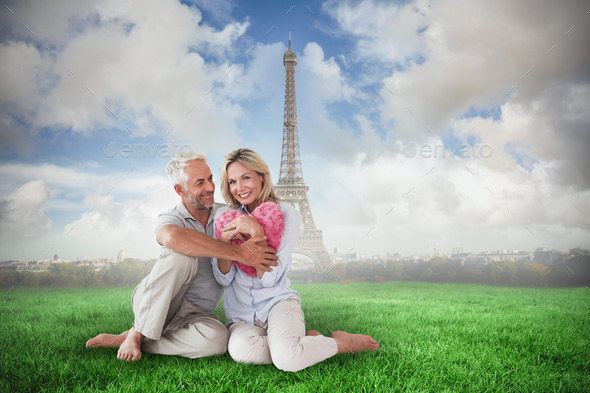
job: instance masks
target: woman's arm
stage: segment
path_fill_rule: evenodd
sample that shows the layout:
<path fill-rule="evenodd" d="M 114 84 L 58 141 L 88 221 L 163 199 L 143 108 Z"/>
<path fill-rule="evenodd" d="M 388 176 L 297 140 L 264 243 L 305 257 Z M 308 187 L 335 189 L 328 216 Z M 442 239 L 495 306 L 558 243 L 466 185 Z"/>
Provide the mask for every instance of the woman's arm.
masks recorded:
<path fill-rule="evenodd" d="M 229 269 L 228 269 L 227 273 L 223 273 L 220 269 L 220 265 L 218 259 L 212 257 L 211 261 L 213 274 L 215 279 L 220 285 L 225 286 L 229 286 L 233 282 L 236 273 L 236 269 L 233 263 L 230 263 Z"/>
<path fill-rule="evenodd" d="M 233 264 L 232 260 L 227 259 L 217 258 L 217 262 L 218 268 L 221 273 L 225 275 L 229 273 L 231 268 Z M 226 232 L 222 232 L 219 240 L 224 243 L 231 243 L 231 242 L 228 237 L 228 233 Z"/>

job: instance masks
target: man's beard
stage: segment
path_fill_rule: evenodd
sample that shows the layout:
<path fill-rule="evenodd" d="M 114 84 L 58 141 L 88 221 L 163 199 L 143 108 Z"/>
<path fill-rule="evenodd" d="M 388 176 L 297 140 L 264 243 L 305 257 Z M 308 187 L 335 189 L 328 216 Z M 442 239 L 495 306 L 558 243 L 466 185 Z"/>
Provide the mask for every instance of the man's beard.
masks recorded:
<path fill-rule="evenodd" d="M 194 208 L 198 210 L 211 210 L 214 204 L 214 201 L 209 202 L 205 202 L 203 201 L 203 197 L 213 196 L 213 193 L 206 193 L 199 196 L 194 195 L 191 191 L 190 196 L 187 200 L 188 204 Z"/>

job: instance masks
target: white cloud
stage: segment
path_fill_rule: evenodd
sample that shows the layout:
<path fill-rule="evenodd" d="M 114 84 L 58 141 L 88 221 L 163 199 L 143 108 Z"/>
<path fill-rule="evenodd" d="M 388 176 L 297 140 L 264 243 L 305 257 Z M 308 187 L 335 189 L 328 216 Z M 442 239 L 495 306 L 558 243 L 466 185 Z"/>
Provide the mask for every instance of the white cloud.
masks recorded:
<path fill-rule="evenodd" d="M 324 7 L 336 20 L 343 31 L 354 35 L 357 39 L 354 48 L 354 54 L 379 61 L 405 63 L 411 60 L 416 60 L 424 52 L 424 45 L 421 38 L 421 32 L 427 25 L 426 12 L 428 7 L 426 1 L 411 2 L 401 6 L 397 4 L 381 3 L 372 0 L 358 2 L 354 4 L 333 1 L 325 2 Z"/>
<path fill-rule="evenodd" d="M 280 61 L 285 50 L 284 44 L 278 43 L 274 43 L 268 45 L 258 44 L 248 51 L 248 61 L 247 65 L 239 64 L 235 65 L 227 64 L 223 67 L 219 67 L 219 79 L 225 78 L 226 81 L 223 86 L 223 96 L 236 101 L 265 98 L 270 101 L 275 100 L 281 100 L 283 93 L 282 85 L 279 81 L 284 81 L 284 69 Z M 269 81 L 278 82 L 280 83 L 269 83 Z"/>
<path fill-rule="evenodd" d="M 308 152 L 324 154 L 328 151 L 329 156 L 348 156 L 354 153 L 358 146 L 354 136 L 354 131 L 347 118 L 337 114 L 343 109 L 334 109 L 334 105 L 355 105 L 365 94 L 351 85 L 351 81 L 338 64 L 333 57 L 326 58 L 323 49 L 315 42 L 306 44 L 302 55 L 298 56 L 298 62 L 295 73 L 297 96 L 297 103 L 300 137 Z M 310 167 L 304 163 L 304 169 Z"/>
<path fill-rule="evenodd" d="M 100 188 L 86 195 L 83 202 L 88 211 L 82 214 L 80 218 L 65 226 L 63 233 L 64 237 L 75 243 L 75 247 L 67 247 L 70 255 L 76 250 L 78 255 L 93 256 L 106 256 L 123 245 L 130 256 L 141 258 L 157 258 L 159 249 L 153 230 L 156 218 L 159 213 L 173 207 L 178 201 L 174 199 L 172 188 L 167 180 L 163 179 L 158 183 L 144 179 L 135 179 L 134 183 L 143 183 L 150 187 L 142 187 L 144 194 L 121 201 L 115 196 L 116 190 L 107 194 Z"/>
<path fill-rule="evenodd" d="M 89 4 L 75 0 L 55 0 L 51 2 L 45 2 L 33 0 L 24 0 L 16 3 L 7 5 L 7 11 L 0 14 L 0 23 L 5 26 L 10 30 L 12 37 L 16 40 L 30 40 L 36 38 L 51 46 L 57 45 L 79 30 L 80 26 L 80 19 L 94 14 L 92 8 Z"/>
<path fill-rule="evenodd" d="M 226 137 L 236 136 L 235 118 L 240 115 L 240 108 L 223 96 L 219 87 L 228 82 L 226 71 L 233 65 L 224 60 L 218 64 L 216 58 L 225 58 L 236 50 L 233 45 L 250 24 L 246 21 L 229 23 L 222 29 L 216 30 L 204 23 L 198 8 L 190 8 L 175 1 L 149 2 L 131 2 L 103 1 L 92 5 L 70 7 L 64 3 L 54 28 L 39 28 L 28 40 L 37 40 L 36 46 L 22 42 L 6 42 L 0 49 L 3 55 L 0 70 L 13 78 L 3 78 L 0 87 L 2 94 L 1 110 L 16 116 L 34 129 L 48 127 L 86 133 L 94 133 L 107 128 L 117 128 L 126 133 L 127 126 L 135 136 L 160 135 L 164 138 L 199 140 L 208 136 L 210 146 L 219 146 L 225 140 L 210 130 L 224 130 Z M 35 7 L 28 3 L 14 11 L 24 12 L 28 21 L 33 22 L 52 14 L 45 6 Z M 18 28 L 13 26 L 12 33 L 18 38 Z M 39 22 L 40 26 L 51 25 Z"/>
<path fill-rule="evenodd" d="M 412 2 L 401 5 L 363 1 L 355 5 L 331 3 L 330 7 L 342 30 L 355 36 L 357 56 L 363 61 L 381 63 L 382 67 L 403 66 L 391 73 L 382 83 L 396 94 L 393 96 L 384 86 L 382 91 L 383 103 L 381 110 L 384 120 L 396 121 L 396 134 L 404 138 L 426 130 L 425 125 L 444 133 L 446 124 L 455 117 L 463 115 L 472 108 L 484 113 L 495 105 L 496 109 L 515 94 L 526 99 L 536 95 L 554 80 L 566 81 L 589 75 L 586 66 L 590 59 L 588 52 L 580 49 L 585 46 L 584 38 L 589 29 L 578 16 L 585 8 L 581 2 L 569 3 L 567 7 L 553 2 L 463 2 L 441 0 L 432 2 Z M 394 29 L 404 29 L 404 33 L 393 32 Z M 513 87 L 512 94 L 505 95 Z M 544 54 L 553 47 L 552 53 Z M 574 29 L 565 34 L 575 24 Z"/>
<path fill-rule="evenodd" d="M 22 237 L 29 238 L 46 232 L 51 229 L 52 221 L 50 217 L 45 214 L 47 200 L 50 198 L 51 191 L 43 181 L 37 180 L 27 182 L 6 196 L 0 199 L 0 234 L 3 239 L 12 239 Z"/>
<path fill-rule="evenodd" d="M 38 52 L 37 48 L 33 45 L 23 42 L 8 42 L 0 44 L 0 73 L 4 76 L 0 81 L 0 107 L 8 107 L 13 115 L 17 117 L 28 117 L 32 116 L 40 99 L 39 95 L 47 88 L 48 82 L 53 78 L 47 78 L 50 65 L 50 60 L 46 54 Z"/>
<path fill-rule="evenodd" d="M 34 165 L 34 164 L 7 163 L 0 166 L 0 176 L 3 180 L 0 189 L 0 194 L 8 194 L 15 188 L 27 182 L 40 180 L 49 185 L 53 189 L 67 190 L 69 192 L 79 192 L 73 190 L 86 190 L 94 187 L 99 183 L 108 179 L 114 181 L 117 175 L 113 173 L 109 175 L 105 173 L 103 169 L 91 164 L 81 165 L 77 168 L 73 167 L 66 167 L 49 164 Z M 102 170 L 102 174 L 96 173 Z"/>
<path fill-rule="evenodd" d="M 428 253 L 427 244 L 460 244 L 472 251 L 497 248 L 587 247 L 590 222 L 587 215 L 589 154 L 590 52 L 584 49 L 590 35 L 585 2 L 520 1 L 477 2 L 440 0 L 397 3 L 371 1 L 326 3 L 324 9 L 339 25 L 328 24 L 339 44 L 346 39 L 355 56 L 320 40 L 307 43 L 298 57 L 296 80 L 303 169 L 317 226 L 324 231 L 326 246 L 372 254 L 381 252 Z M 9 34 L 0 45 L 0 72 L 8 77 L 0 80 L 0 118 L 3 152 L 16 148 L 25 153 L 35 149 L 26 143 L 38 133 L 75 132 L 94 135 L 115 127 L 129 136 L 126 126 L 138 137 L 149 135 L 184 143 L 209 154 L 215 176 L 221 154 L 245 144 L 261 152 L 277 175 L 284 87 L 283 43 L 259 43 L 249 36 L 251 19 L 243 14 L 238 21 L 228 13 L 233 1 L 213 5 L 204 13 L 178 2 L 63 2 L 53 3 L 22 2 L 11 6 L 16 14 L 2 13 L 0 20 Z M 60 219 L 56 234 L 39 241 L 35 256 L 50 249 L 76 249 L 74 257 L 112 255 L 124 244 L 130 256 L 152 257 L 154 244 L 152 230 L 154 216 L 177 201 L 165 179 L 140 165 L 108 170 L 100 163 L 81 162 L 72 167 L 45 163 L 35 164 L 7 162 L 0 166 L 0 195 L 5 201 L 26 183 L 44 184 L 49 193 L 43 201 L 43 187 L 37 186 L 36 211 L 69 211 L 68 220 Z M 489 156 L 450 157 L 445 146 L 489 149 Z M 361 66 L 369 65 L 375 74 L 356 75 Z M 411 145 L 428 153 L 406 157 Z M 214 13 L 215 29 L 202 15 Z"/>
<path fill-rule="evenodd" d="M 324 231 L 327 244 L 347 250 L 352 246 L 367 254 L 395 250 L 404 253 L 427 253 L 426 244 L 455 243 L 468 247 L 470 251 L 497 248 L 522 248 L 530 250 L 543 245 L 564 249 L 587 243 L 590 221 L 584 210 L 587 203 L 590 183 L 588 154 L 590 120 L 585 109 L 590 102 L 588 83 L 590 57 L 583 39 L 590 34 L 588 25 L 579 18 L 587 10 L 580 2 L 568 3 L 567 7 L 551 2 L 485 2 L 485 3 L 443 1 L 415 2 L 398 5 L 366 1 L 354 4 L 329 3 L 340 29 L 354 37 L 357 62 L 377 62 L 392 70 L 383 81 L 380 106 L 381 124 L 369 120 L 359 113 L 356 117 L 361 133 L 352 138 L 339 130 L 338 136 L 355 143 L 343 160 L 312 157 L 313 165 L 323 170 L 306 175 L 318 226 Z M 444 146 L 449 143 L 471 149 L 484 147 L 492 156 L 450 158 Z M 440 147 L 438 155 L 410 158 L 404 157 L 405 147 L 412 143 L 428 152 Z M 335 146 L 347 145 L 333 133 L 329 134 Z M 483 115 L 494 106 L 495 118 Z M 334 122 L 326 114 L 325 123 Z M 381 139 L 381 147 L 376 141 L 377 134 Z"/>
<path fill-rule="evenodd" d="M 178 198 L 165 175 L 154 174 L 131 171 L 126 174 L 106 170 L 100 167 L 89 167 L 71 168 L 45 164 L 41 165 L 0 165 L 0 173 L 4 181 L 4 194 L 1 198 L 2 234 L 3 251 L 7 256 L 43 259 L 48 249 L 52 248 L 50 258 L 55 252 L 64 259 L 88 256 L 93 257 L 109 257 L 124 244 L 130 255 L 145 258 L 157 257 L 158 249 L 152 230 L 157 214 L 172 207 L 178 202 Z M 68 223 L 55 224 L 49 215 L 50 211 L 58 214 L 62 223 L 62 215 L 79 217 Z M 22 184 L 12 191 L 6 192 L 17 184 Z"/>
<path fill-rule="evenodd" d="M 355 93 L 354 89 L 350 87 L 342 71 L 336 62 L 334 58 L 325 59 L 325 55 L 320 45 L 314 42 L 309 42 L 304 48 L 303 53 L 296 67 L 296 81 L 303 81 L 302 85 L 309 89 L 313 86 L 314 94 L 307 97 L 312 100 L 312 104 L 324 104 L 336 101 L 350 101 L 353 97 Z"/>
<path fill-rule="evenodd" d="M 330 248 L 338 247 L 345 252 L 354 246 L 356 251 L 369 255 L 394 251 L 404 255 L 429 252 L 427 245 L 440 244 L 453 244 L 464 247 L 466 251 L 515 248 L 531 250 L 541 246 L 564 249 L 586 244 L 590 223 L 585 212 L 590 191 L 569 194 L 553 189 L 542 189 L 548 182 L 547 173 L 537 169 L 531 176 L 524 170 L 514 172 L 509 176 L 490 169 L 479 160 L 468 160 L 457 158 L 408 158 L 398 155 L 378 157 L 372 161 L 366 161 L 360 154 L 349 163 L 323 161 L 312 164 L 323 169 L 319 175 L 306 176 L 310 187 L 309 197 L 317 227 L 324 231 L 325 244 Z M 571 235 L 563 239 L 564 228 L 571 228 Z"/>

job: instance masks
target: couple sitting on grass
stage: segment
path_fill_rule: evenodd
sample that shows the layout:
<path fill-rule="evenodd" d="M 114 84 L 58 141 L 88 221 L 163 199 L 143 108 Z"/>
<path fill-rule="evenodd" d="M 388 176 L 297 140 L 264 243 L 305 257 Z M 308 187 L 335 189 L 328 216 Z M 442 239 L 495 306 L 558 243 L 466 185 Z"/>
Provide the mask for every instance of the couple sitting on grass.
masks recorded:
<path fill-rule="evenodd" d="M 370 336 L 335 330 L 329 338 L 314 330 L 305 331 L 305 323 L 298 293 L 292 290 L 287 276 L 293 251 L 299 234 L 301 217 L 291 203 L 278 199 L 273 189 L 269 168 L 257 153 L 249 149 L 238 149 L 226 155 L 221 168 L 221 191 L 229 207 L 214 202 L 215 185 L 205 156 L 195 153 L 182 153 L 174 157 L 166 167 L 167 173 L 182 201 L 176 207 L 158 216 L 155 232 L 157 240 L 162 247 L 162 254 L 150 272 L 135 289 L 132 296 L 134 319 L 132 328 L 120 334 L 101 334 L 87 341 L 86 347 L 119 347 L 117 358 L 127 361 L 137 361 L 146 352 L 195 358 L 223 354 L 227 350 L 235 361 L 256 364 L 273 364 L 281 370 L 296 372 L 340 353 L 378 350 L 378 343 Z M 220 303 L 225 288 L 224 307 L 228 329 L 213 311 Z"/>

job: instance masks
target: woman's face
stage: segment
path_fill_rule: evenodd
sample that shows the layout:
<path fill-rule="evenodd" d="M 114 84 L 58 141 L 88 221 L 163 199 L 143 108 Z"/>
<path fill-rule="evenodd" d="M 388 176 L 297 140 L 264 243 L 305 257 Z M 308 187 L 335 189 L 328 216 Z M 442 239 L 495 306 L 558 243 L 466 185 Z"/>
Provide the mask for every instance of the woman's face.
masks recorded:
<path fill-rule="evenodd" d="M 248 168 L 240 162 L 234 162 L 227 167 L 227 175 L 229 190 L 236 200 L 243 205 L 247 206 L 250 212 L 260 204 L 257 199 L 261 192 L 263 183 L 263 177 L 256 172 Z"/>

